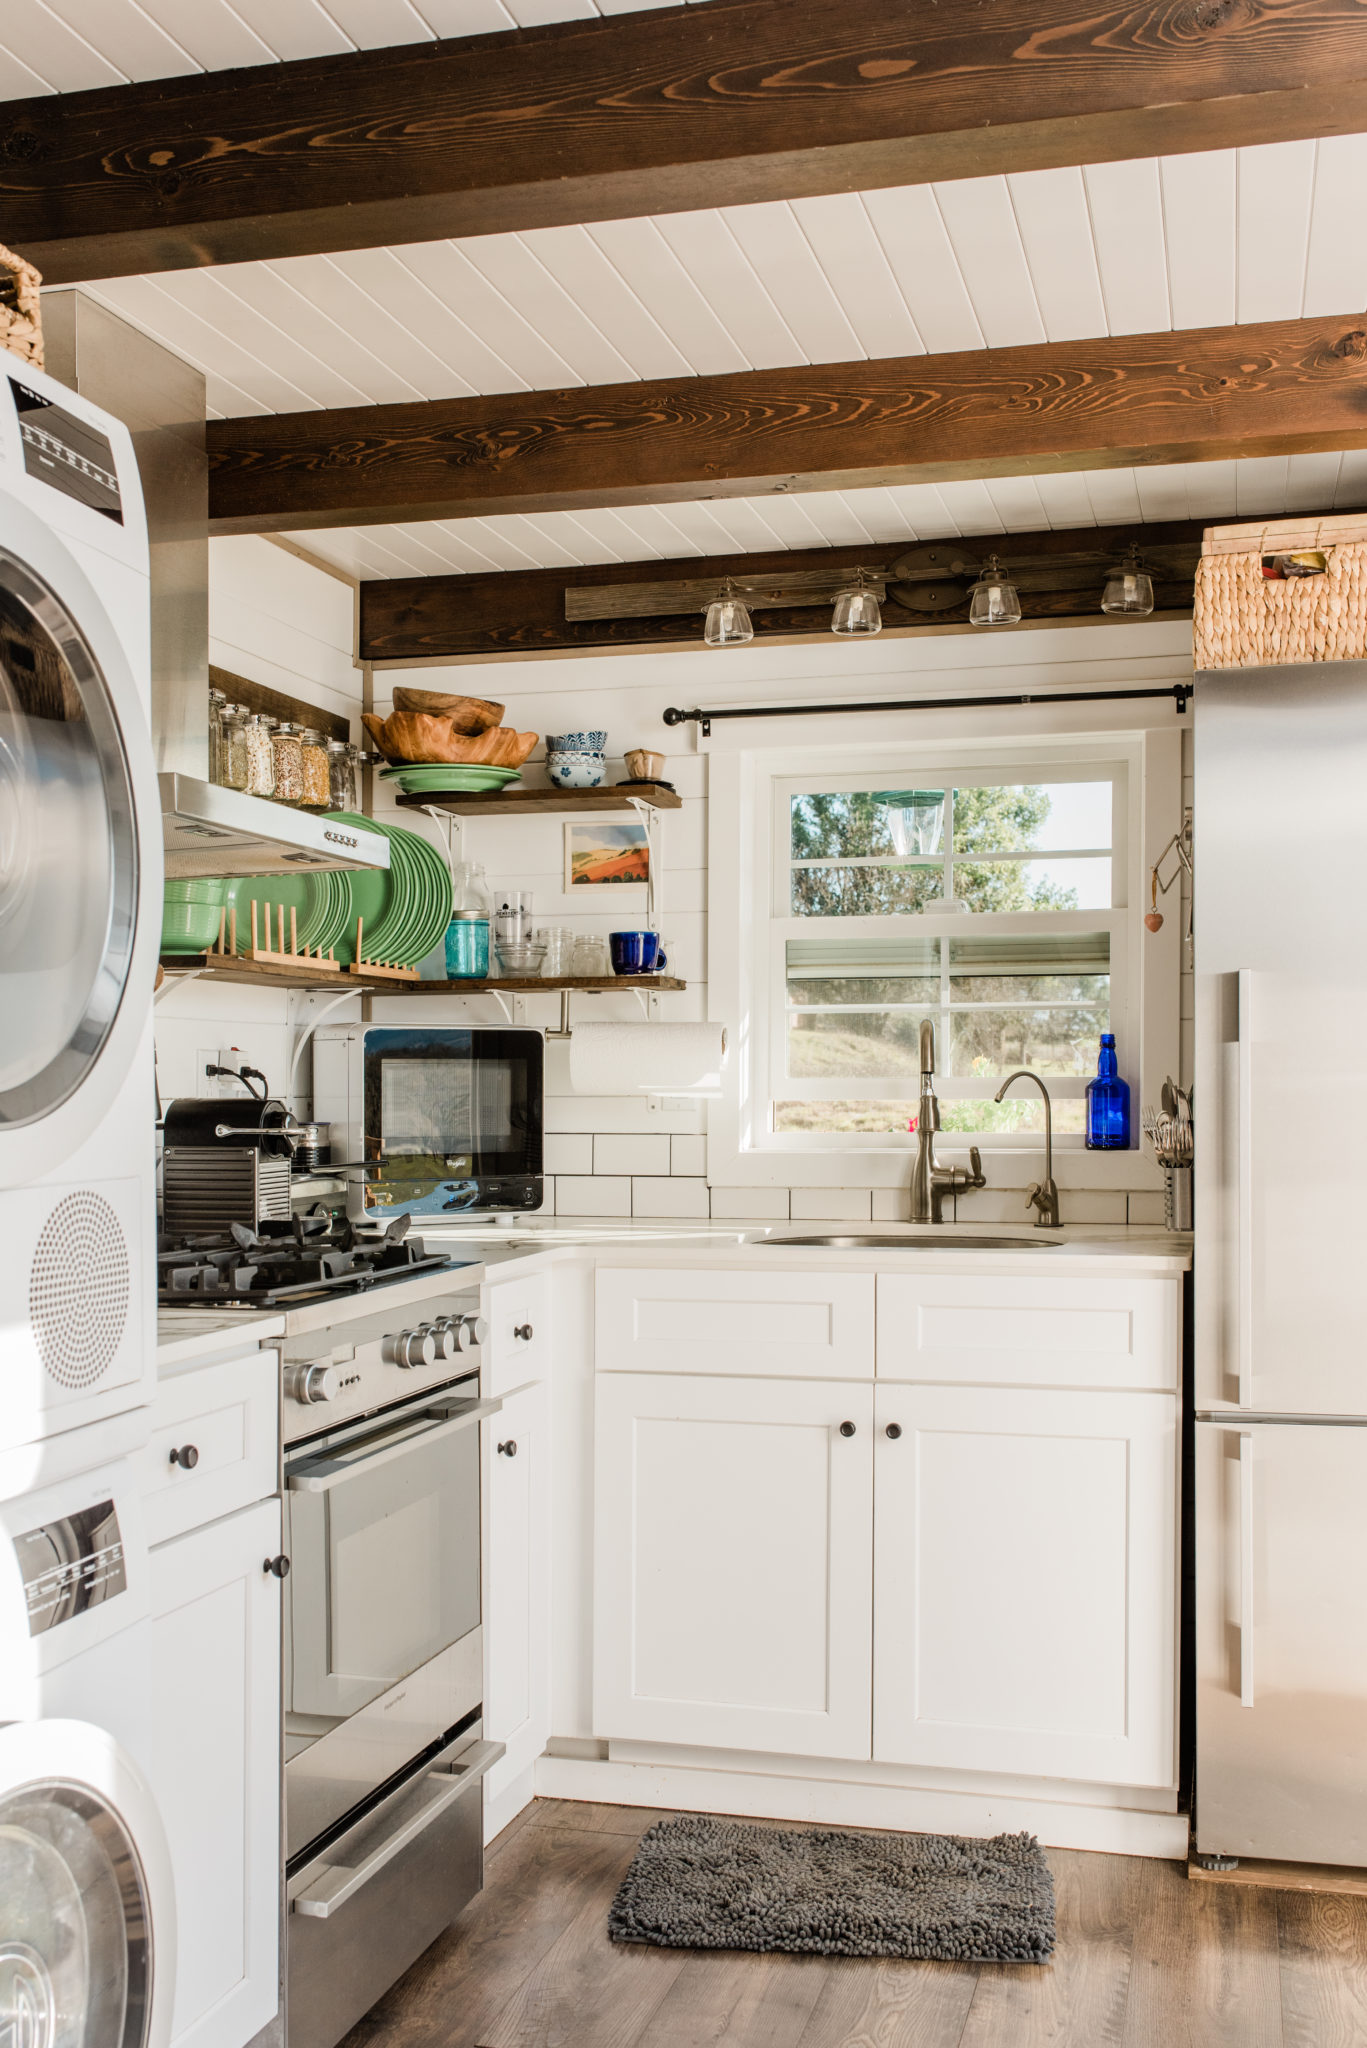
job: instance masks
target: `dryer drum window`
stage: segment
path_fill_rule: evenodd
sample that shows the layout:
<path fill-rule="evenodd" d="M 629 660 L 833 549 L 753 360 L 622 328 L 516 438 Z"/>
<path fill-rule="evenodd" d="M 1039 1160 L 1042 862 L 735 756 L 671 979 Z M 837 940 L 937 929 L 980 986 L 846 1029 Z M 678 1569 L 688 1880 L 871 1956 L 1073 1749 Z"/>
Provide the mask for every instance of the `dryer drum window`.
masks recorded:
<path fill-rule="evenodd" d="M 56 596 L 19 561 L 0 549 L 0 1128 L 31 1123 L 50 1113 L 77 1089 L 98 1058 L 122 1001 L 133 949 L 138 891 L 137 833 L 129 772 L 111 695 L 91 644 Z"/>

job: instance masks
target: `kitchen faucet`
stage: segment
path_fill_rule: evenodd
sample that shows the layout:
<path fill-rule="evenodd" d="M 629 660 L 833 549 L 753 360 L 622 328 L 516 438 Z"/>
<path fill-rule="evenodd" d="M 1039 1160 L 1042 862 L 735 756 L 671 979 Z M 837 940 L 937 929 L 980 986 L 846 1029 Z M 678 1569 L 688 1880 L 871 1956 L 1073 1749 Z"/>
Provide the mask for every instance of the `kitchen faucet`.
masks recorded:
<path fill-rule="evenodd" d="M 944 1196 L 986 1186 L 978 1148 L 970 1147 L 971 1170 L 938 1165 L 934 1156 L 934 1135 L 941 1127 L 938 1100 L 934 1091 L 935 1049 L 934 1025 L 927 1019 L 920 1026 L 921 1086 L 917 1127 L 917 1150 L 910 1183 L 910 1219 L 914 1222 L 941 1224 Z"/>
<path fill-rule="evenodd" d="M 1005 1078 L 994 1099 L 999 1104 L 1014 1081 L 1022 1079 L 1034 1082 L 1040 1090 L 1044 1105 L 1045 1129 L 1045 1181 L 1032 1185 L 1028 1192 L 1027 1206 L 1037 1208 L 1036 1227 L 1061 1228 L 1058 1190 L 1052 1174 L 1052 1133 L 1051 1100 L 1046 1085 L 1039 1075 L 1031 1070 L 1017 1070 Z"/>

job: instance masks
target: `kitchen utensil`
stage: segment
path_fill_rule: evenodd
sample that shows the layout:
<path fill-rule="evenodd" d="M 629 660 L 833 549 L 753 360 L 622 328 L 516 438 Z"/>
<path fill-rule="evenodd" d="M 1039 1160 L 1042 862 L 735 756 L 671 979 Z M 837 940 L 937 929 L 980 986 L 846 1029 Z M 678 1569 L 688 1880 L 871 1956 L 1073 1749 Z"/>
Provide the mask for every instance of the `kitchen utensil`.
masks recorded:
<path fill-rule="evenodd" d="M 395 782 L 404 794 L 432 794 L 457 792 L 474 793 L 498 790 L 520 779 L 520 770 L 486 765 L 413 764 L 402 766 L 389 766 L 379 771 L 382 779 Z"/>
<path fill-rule="evenodd" d="M 293 1171 L 298 1174 L 324 1170 L 331 1162 L 330 1123 L 316 1120 L 307 1123 L 296 1125 L 291 1134 L 294 1141 Z"/>
<path fill-rule="evenodd" d="M 226 881 L 220 878 L 169 880 L 164 887 L 161 951 L 168 953 L 197 953 L 207 950 L 218 938 Z"/>
<path fill-rule="evenodd" d="M 657 781 L 664 775 L 665 757 L 662 753 L 644 749 L 637 749 L 628 752 L 624 758 L 629 778 L 640 781 Z"/>
<path fill-rule="evenodd" d="M 566 752 L 605 753 L 608 735 L 606 730 L 590 730 L 547 737 L 547 751 Z"/>
<path fill-rule="evenodd" d="M 498 726 L 503 718 L 505 706 L 472 697 L 435 692 L 401 685 L 392 690 L 394 710 L 430 714 L 449 719 L 456 734 L 474 736 Z"/>
<path fill-rule="evenodd" d="M 516 941 L 499 940 L 497 949 L 499 960 L 504 972 L 511 977 L 534 977 L 540 974 L 547 947 L 544 937 L 538 934 Z"/>
<path fill-rule="evenodd" d="M 540 935 L 544 939 L 546 948 L 541 969 L 543 978 L 567 978 L 571 973 L 572 953 L 574 934 L 568 927 L 546 927 Z"/>
<path fill-rule="evenodd" d="M 549 778 L 555 786 L 564 789 L 593 788 L 604 782 L 606 758 L 600 753 L 557 751 L 547 755 L 547 770 Z"/>
<path fill-rule="evenodd" d="M 456 733 L 449 718 L 397 710 L 382 722 L 374 713 L 362 713 L 362 720 L 371 739 L 387 760 L 397 765 L 433 763 L 489 765 L 516 769 L 521 767 L 537 743 L 538 735 L 498 726 L 474 737 Z"/>
<path fill-rule="evenodd" d="M 463 910 L 454 913 L 447 926 L 445 940 L 445 955 L 448 979 L 487 979 L 489 972 L 489 924 L 487 916 L 475 910 Z"/>

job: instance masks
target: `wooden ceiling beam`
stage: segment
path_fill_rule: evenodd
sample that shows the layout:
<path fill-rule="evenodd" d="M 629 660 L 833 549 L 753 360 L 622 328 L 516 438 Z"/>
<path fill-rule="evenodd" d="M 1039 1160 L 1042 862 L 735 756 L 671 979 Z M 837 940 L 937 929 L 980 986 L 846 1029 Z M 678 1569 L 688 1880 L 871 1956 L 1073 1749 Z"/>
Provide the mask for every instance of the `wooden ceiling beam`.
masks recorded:
<path fill-rule="evenodd" d="M 12 101 L 0 109 L 0 216 L 6 239 L 36 263 L 50 283 L 1148 156 L 1350 132 L 1367 126 L 1367 47 L 1362 0 L 1155 0 L 1141 7 L 1128 0 L 980 0 L 974 5 L 911 6 L 899 0 L 712 0 L 710 4 Z"/>
<path fill-rule="evenodd" d="M 772 577 L 779 586 L 808 575 L 833 577 L 858 567 L 890 573 L 903 558 L 929 545 L 944 552 L 948 569 L 957 557 L 972 562 L 996 551 L 1018 582 L 1024 619 L 1038 624 L 1087 617 L 1101 623 L 1099 607 L 1105 571 L 1132 544 L 1139 546 L 1155 579 L 1156 609 L 1169 614 L 1189 611 L 1203 531 L 1199 521 L 974 537 L 925 544 L 896 542 L 844 548 L 595 565 L 579 568 L 363 581 L 360 587 L 360 650 L 362 659 L 387 665 L 595 653 L 702 644 L 702 617 L 672 612 L 590 619 L 567 618 L 568 593 L 608 592 L 624 584 L 695 586 L 731 577 L 753 587 Z M 757 641 L 794 640 L 830 632 L 830 609 L 765 604 L 752 602 Z M 967 626 L 967 598 L 923 613 L 889 595 L 883 609 L 886 632 Z M 893 588 L 905 593 L 910 586 L 893 578 Z"/>
<path fill-rule="evenodd" d="M 208 423 L 211 530 L 235 533 L 673 502 L 1348 449 L 1367 446 L 1367 329 L 1349 316 L 756 371 L 676 380 L 218 420 Z"/>

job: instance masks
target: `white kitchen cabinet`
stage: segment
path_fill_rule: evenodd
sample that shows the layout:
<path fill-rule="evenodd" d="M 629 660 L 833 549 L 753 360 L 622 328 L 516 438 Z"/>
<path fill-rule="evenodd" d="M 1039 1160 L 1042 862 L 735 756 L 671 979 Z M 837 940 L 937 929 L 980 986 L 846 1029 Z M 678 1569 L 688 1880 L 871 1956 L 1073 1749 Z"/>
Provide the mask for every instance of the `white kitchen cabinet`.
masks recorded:
<path fill-rule="evenodd" d="M 882 1379 L 1098 1389 L 1177 1389 L 1180 1353 L 1179 1283 L 1174 1279 L 1142 1274 L 1093 1280 L 1034 1273 L 1005 1275 L 987 1274 L 882 1273 L 877 1282 L 877 1375 Z"/>
<path fill-rule="evenodd" d="M 150 1440 L 135 1456 L 150 1542 L 156 1545 L 272 1494 L 277 1488 L 280 1366 L 277 1351 L 264 1348 L 230 1359 L 163 1374 L 158 1386 Z"/>
<path fill-rule="evenodd" d="M 829 1379 L 873 1377 L 875 1279 L 872 1273 L 811 1273 L 773 1266 L 767 1270 L 599 1269 L 596 1286 L 596 1360 L 600 1371 L 736 1374 Z"/>
<path fill-rule="evenodd" d="M 873 1539 L 872 1384 L 650 1373 L 600 1373 L 596 1383 L 596 1535 L 594 1728 L 599 1736 L 845 1758 L 869 1758 Z M 670 1274 L 680 1298 L 716 1285 L 718 1275 Z"/>
<path fill-rule="evenodd" d="M 550 1732 L 549 1648 L 550 1640 L 550 1514 L 549 1389 L 538 1382 L 505 1399 L 502 1411 L 483 1426 L 486 1503 L 486 1553 L 484 1735 L 506 1745 L 506 1755 L 487 1773 L 486 1796 L 492 1802 L 544 1752 Z"/>
<path fill-rule="evenodd" d="M 543 1271 L 496 1283 L 488 1283 L 483 1292 L 482 1310 L 490 1327 L 483 1348 L 483 1393 L 498 1396 L 548 1374 L 551 1357 L 551 1275 Z"/>
<path fill-rule="evenodd" d="M 167 1831 L 176 1883 L 178 1958 L 172 2030 L 173 2048 L 242 2048 L 278 2011 L 281 1582 L 263 1567 L 281 1548 L 280 1502 L 271 1498 L 152 1550 L 151 1695 L 154 1719 L 148 1761 Z"/>
<path fill-rule="evenodd" d="M 1124 1785 L 1170 1787 L 1175 1781 L 1176 1401 L 1159 1393 L 880 1384 L 875 1439 L 874 1758 L 882 1762 L 968 1769 Z"/>

